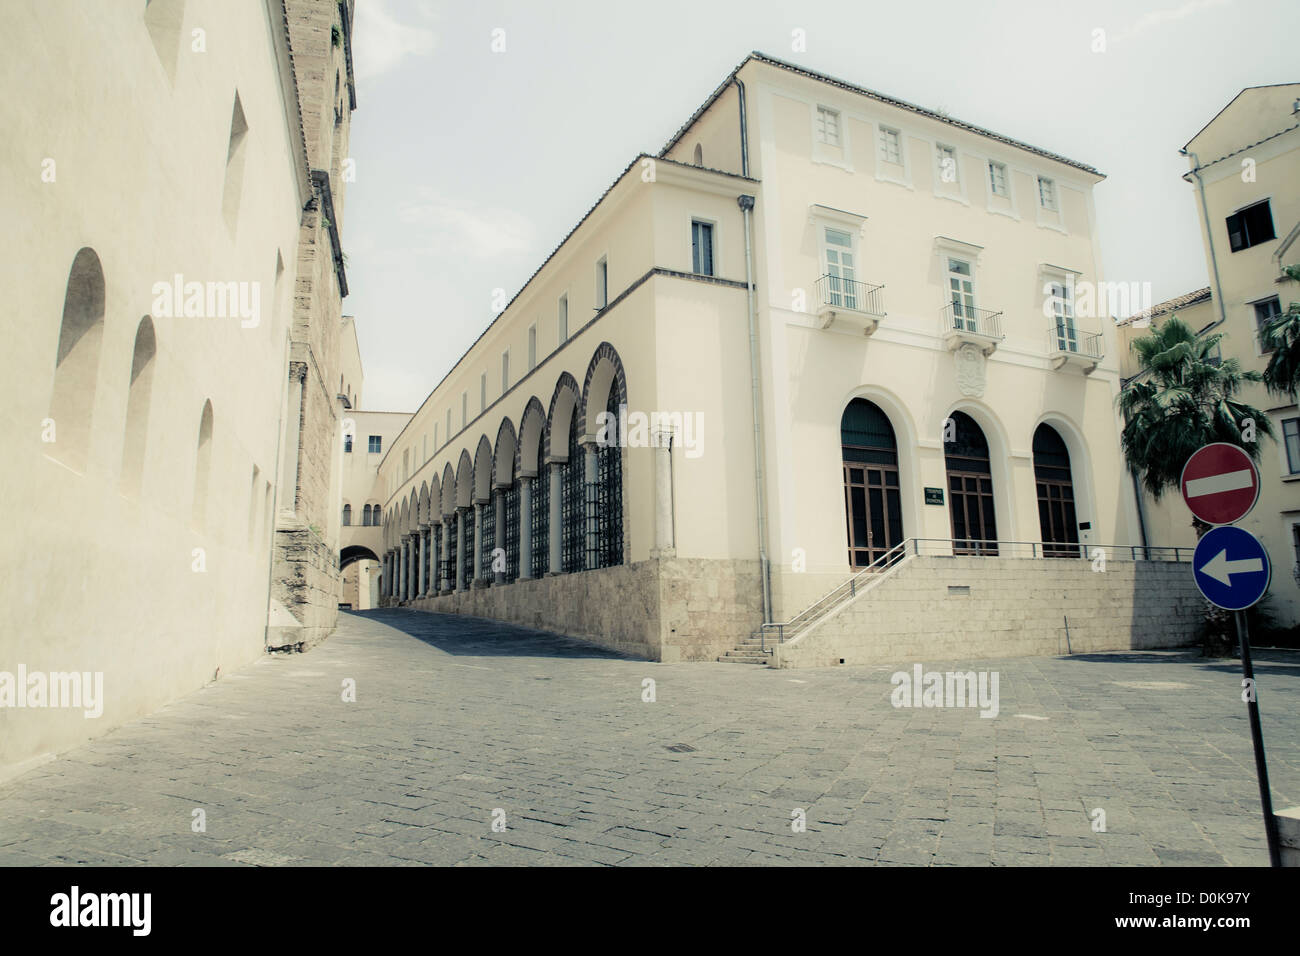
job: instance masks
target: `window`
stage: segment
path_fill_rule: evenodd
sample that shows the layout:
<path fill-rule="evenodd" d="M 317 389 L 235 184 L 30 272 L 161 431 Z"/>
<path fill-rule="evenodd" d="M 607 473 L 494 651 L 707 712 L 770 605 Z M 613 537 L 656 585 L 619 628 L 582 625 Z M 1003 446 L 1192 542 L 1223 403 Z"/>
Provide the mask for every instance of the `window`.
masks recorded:
<path fill-rule="evenodd" d="M 375 435 L 370 435 L 368 438 L 368 453 L 380 453 L 382 449 L 382 440 L 381 436 Z"/>
<path fill-rule="evenodd" d="M 1260 344 L 1260 350 L 1265 353 L 1273 351 L 1265 346 L 1263 334 L 1267 325 L 1281 313 L 1280 300 L 1275 296 L 1254 304 L 1254 308 L 1257 327 L 1257 337 Z"/>
<path fill-rule="evenodd" d="M 468 425 L 468 394 L 467 390 L 462 392 L 462 428 Z"/>
<path fill-rule="evenodd" d="M 1040 176 L 1037 178 L 1040 206 L 1045 210 L 1053 212 L 1058 211 L 1058 205 L 1054 181 L 1044 177 Z"/>
<path fill-rule="evenodd" d="M 596 263 L 596 279 L 595 300 L 597 309 L 602 309 L 608 305 L 608 271 L 607 258 L 603 257 Z"/>
<path fill-rule="evenodd" d="M 436 452 L 438 445 L 438 430 L 436 421 L 433 425 L 433 429 L 432 448 Z"/>
<path fill-rule="evenodd" d="M 353 436 L 350 434 L 345 434 L 344 439 L 344 453 L 351 453 L 353 444 Z"/>
<path fill-rule="evenodd" d="M 363 515 L 362 527 L 371 527 L 372 521 L 371 515 L 372 511 L 370 503 L 363 506 Z"/>
<path fill-rule="evenodd" d="M 528 328 L 528 368 L 530 371 L 536 367 L 537 351 L 536 347 L 537 341 L 537 326 L 534 324 Z"/>
<path fill-rule="evenodd" d="M 450 440 L 452 433 L 452 411 L 449 407 L 446 413 L 446 431 L 448 440 Z"/>
<path fill-rule="evenodd" d="M 713 224 L 693 220 L 691 228 L 692 242 L 692 267 L 695 274 L 710 276 L 714 275 L 713 258 Z"/>
<path fill-rule="evenodd" d="M 351 525 L 351 508 L 350 504 L 346 504 L 343 506 L 342 517 L 342 525 L 346 527 Z"/>
<path fill-rule="evenodd" d="M 1300 566 L 1300 524 L 1292 524 L 1292 530 L 1293 546 L 1296 557 L 1296 563 Z"/>
<path fill-rule="evenodd" d="M 501 372 L 501 390 L 503 395 L 509 390 L 509 354 L 508 350 L 502 353 Z"/>
<path fill-rule="evenodd" d="M 853 238 L 850 233 L 827 226 L 824 230 L 824 252 L 826 263 L 828 305 L 857 308 L 856 298 L 857 288 L 855 281 L 855 261 L 853 251 Z"/>
<path fill-rule="evenodd" d="M 1300 417 L 1283 420 L 1283 436 L 1287 459 L 1288 475 L 1300 474 Z"/>
<path fill-rule="evenodd" d="M 839 112 L 828 108 L 819 106 L 817 110 L 817 125 L 816 129 L 818 142 L 837 147 L 840 145 L 840 116 Z"/>
<path fill-rule="evenodd" d="M 702 144 L 697 143 L 694 148 L 693 161 L 695 166 L 703 166 L 703 159 Z"/>
<path fill-rule="evenodd" d="M 480 412 L 486 410 L 487 404 L 487 372 L 481 373 L 480 390 Z"/>
<path fill-rule="evenodd" d="M 954 328 L 976 331 L 977 325 L 973 287 L 973 272 L 971 263 L 965 260 L 949 257 L 948 262 L 948 275 L 954 323 Z"/>
<path fill-rule="evenodd" d="M 1266 200 L 1241 210 L 1226 219 L 1231 251 L 1235 252 L 1276 238 L 1269 202 Z"/>
<path fill-rule="evenodd" d="M 567 294 L 560 297 L 557 309 L 557 342 L 560 346 L 567 341 L 568 335 L 568 303 Z"/>
<path fill-rule="evenodd" d="M 1057 346 L 1060 351 L 1078 352 L 1077 336 L 1074 321 L 1072 294 L 1072 286 L 1059 281 L 1052 281 L 1048 283 L 1051 306 L 1055 324 Z"/>
<path fill-rule="evenodd" d="M 409 467 L 410 449 L 406 449 L 403 451 L 402 462 L 402 470 L 403 480 L 410 476 Z"/>
<path fill-rule="evenodd" d="M 898 130 L 880 126 L 880 152 L 882 161 L 884 162 L 898 165 L 902 163 L 901 150 L 901 137 Z"/>
<path fill-rule="evenodd" d="M 950 183 L 958 183 L 958 168 L 956 151 L 954 147 L 939 144 L 937 148 L 937 170 L 941 182 Z"/>
<path fill-rule="evenodd" d="M 1004 164 L 989 160 L 988 164 L 991 193 L 998 196 L 1009 196 L 1007 177 L 1007 168 Z"/>

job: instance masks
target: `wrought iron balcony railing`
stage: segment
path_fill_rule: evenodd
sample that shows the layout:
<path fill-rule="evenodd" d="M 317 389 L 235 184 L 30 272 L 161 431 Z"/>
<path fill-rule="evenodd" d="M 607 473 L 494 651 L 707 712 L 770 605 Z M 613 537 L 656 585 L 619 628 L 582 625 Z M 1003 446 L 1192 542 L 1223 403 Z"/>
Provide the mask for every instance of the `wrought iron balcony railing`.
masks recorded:
<path fill-rule="evenodd" d="M 1104 355 L 1104 342 L 1101 334 L 1080 331 L 1071 327 L 1058 326 L 1048 330 L 1048 347 L 1050 352 L 1061 352 L 1099 361 Z"/>
<path fill-rule="evenodd" d="M 970 333 L 991 339 L 1004 339 L 1001 324 L 1002 312 L 976 308 L 959 302 L 950 302 L 943 310 L 944 329 L 949 332 Z"/>
<path fill-rule="evenodd" d="M 816 283 L 817 303 L 822 309 L 847 310 L 878 316 L 885 315 L 882 296 L 883 284 L 873 284 L 831 275 L 823 275 Z"/>

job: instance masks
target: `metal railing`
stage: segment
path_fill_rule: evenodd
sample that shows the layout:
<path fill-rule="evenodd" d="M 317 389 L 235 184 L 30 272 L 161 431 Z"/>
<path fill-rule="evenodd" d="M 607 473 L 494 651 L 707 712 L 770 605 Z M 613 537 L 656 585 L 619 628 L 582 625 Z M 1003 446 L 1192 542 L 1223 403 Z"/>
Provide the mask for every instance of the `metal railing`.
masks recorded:
<path fill-rule="evenodd" d="M 950 302 L 942 311 L 945 330 L 954 330 L 972 333 L 988 338 L 1001 339 L 1005 337 L 1001 327 L 1002 312 L 977 308 L 957 302 Z"/>
<path fill-rule="evenodd" d="M 775 632 L 777 644 L 791 640 L 841 604 L 883 581 L 908 557 L 996 557 L 1026 560 L 1043 559 L 1068 559 L 1088 561 L 1134 561 L 1190 562 L 1195 548 L 1056 542 L 1022 542 L 985 539 L 952 539 L 908 538 L 886 552 L 866 567 L 820 597 L 788 621 L 764 623 L 759 628 L 760 650 L 765 653 L 769 633 Z"/>
<path fill-rule="evenodd" d="M 1060 352 L 1079 355 L 1092 359 L 1099 360 L 1104 356 L 1102 334 L 1085 332 L 1068 328 L 1053 328 L 1048 331 L 1048 352 Z"/>
<path fill-rule="evenodd" d="M 885 315 L 883 304 L 883 284 L 872 284 L 856 280 L 829 275 L 824 275 L 816 281 L 817 300 L 820 306 L 858 311 L 869 314 L 881 316 Z"/>

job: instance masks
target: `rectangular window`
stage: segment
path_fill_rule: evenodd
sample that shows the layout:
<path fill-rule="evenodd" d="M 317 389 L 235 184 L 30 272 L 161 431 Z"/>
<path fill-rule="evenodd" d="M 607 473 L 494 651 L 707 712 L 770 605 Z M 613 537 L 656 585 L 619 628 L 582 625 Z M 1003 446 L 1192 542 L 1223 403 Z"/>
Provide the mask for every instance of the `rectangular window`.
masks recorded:
<path fill-rule="evenodd" d="M 468 425 L 468 394 L 467 390 L 462 392 L 462 429 Z"/>
<path fill-rule="evenodd" d="M 437 423 L 434 423 L 433 427 L 433 431 L 432 448 L 436 452 L 438 445 L 438 432 Z"/>
<path fill-rule="evenodd" d="M 448 440 L 450 440 L 452 436 L 452 411 L 449 407 L 446 413 L 446 432 Z"/>
<path fill-rule="evenodd" d="M 378 435 L 370 435 L 368 438 L 368 453 L 380 453 L 382 448 L 382 437 Z"/>
<path fill-rule="evenodd" d="M 344 436 L 344 449 L 345 453 L 352 453 L 353 436 L 349 434 Z"/>
<path fill-rule="evenodd" d="M 1235 252 L 1276 238 L 1269 202 L 1266 200 L 1241 210 L 1226 219 L 1231 251 Z"/>
<path fill-rule="evenodd" d="M 596 274 L 595 305 L 598 310 L 606 307 L 608 303 L 608 266 L 606 257 L 602 257 L 596 264 Z"/>
<path fill-rule="evenodd" d="M 1045 177 L 1039 176 L 1037 179 L 1040 205 L 1045 210 L 1053 212 L 1058 211 L 1057 199 L 1054 181 Z"/>
<path fill-rule="evenodd" d="M 1257 338 L 1259 342 L 1261 351 L 1266 353 L 1273 351 L 1265 346 L 1263 335 L 1265 328 L 1273 319 L 1281 313 L 1280 301 L 1277 296 L 1254 304 L 1254 308 L 1257 327 Z"/>
<path fill-rule="evenodd" d="M 480 390 L 480 412 L 486 410 L 487 406 L 487 372 L 481 373 Z"/>
<path fill-rule="evenodd" d="M 693 221 L 691 229 L 692 239 L 692 267 L 695 274 L 710 276 L 714 275 L 713 259 L 713 226 L 709 223 L 697 221 Z"/>
<path fill-rule="evenodd" d="M 972 266 L 970 262 L 955 258 L 948 258 L 948 274 L 954 323 L 955 328 L 978 332 L 978 325 L 976 316 Z"/>
<path fill-rule="evenodd" d="M 410 449 L 403 450 L 402 467 L 403 481 L 409 476 L 409 461 Z"/>
<path fill-rule="evenodd" d="M 1287 458 L 1288 473 L 1293 475 L 1300 474 L 1300 417 L 1283 420 L 1283 435 Z"/>
<path fill-rule="evenodd" d="M 856 297 L 858 290 L 855 280 L 856 268 L 853 247 L 853 238 L 850 233 L 827 226 L 824 230 L 824 253 L 826 264 L 826 304 L 852 309 L 858 308 Z"/>
<path fill-rule="evenodd" d="M 1057 346 L 1061 351 L 1078 352 L 1078 345 L 1073 312 L 1072 287 L 1065 283 L 1054 281 L 1050 282 L 1050 294 L 1056 334 Z"/>
<path fill-rule="evenodd" d="M 990 160 L 988 164 L 991 192 L 998 196 L 1009 196 L 1006 165 Z"/>
<path fill-rule="evenodd" d="M 509 390 L 509 352 L 505 351 L 502 355 L 501 372 L 501 391 L 503 395 Z"/>
<path fill-rule="evenodd" d="M 828 108 L 819 106 L 817 110 L 817 141 L 832 146 L 840 146 L 840 116 L 839 112 Z"/>
<path fill-rule="evenodd" d="M 880 150 L 882 162 L 901 165 L 901 137 L 898 130 L 880 126 Z"/>
<path fill-rule="evenodd" d="M 958 168 L 956 151 L 954 147 L 943 145 L 937 145 L 937 171 L 941 182 L 954 183 L 958 182 Z"/>
<path fill-rule="evenodd" d="M 528 328 L 528 367 L 529 371 L 533 370 L 536 366 L 537 356 L 537 326 L 534 324 Z"/>
<path fill-rule="evenodd" d="M 568 303 L 567 294 L 560 297 L 557 310 L 557 342 L 560 346 L 567 341 L 568 335 Z"/>

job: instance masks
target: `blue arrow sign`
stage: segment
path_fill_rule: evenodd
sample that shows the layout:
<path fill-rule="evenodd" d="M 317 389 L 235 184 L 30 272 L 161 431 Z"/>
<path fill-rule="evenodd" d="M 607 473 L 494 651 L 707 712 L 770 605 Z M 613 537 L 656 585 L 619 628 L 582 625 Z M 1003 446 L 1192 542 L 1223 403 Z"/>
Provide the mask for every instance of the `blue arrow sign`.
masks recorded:
<path fill-rule="evenodd" d="M 1204 534 L 1196 546 L 1193 558 L 1194 579 L 1204 597 L 1219 608 L 1235 611 L 1243 610 L 1256 604 L 1268 589 L 1271 577 L 1271 565 L 1263 545 L 1249 532 L 1234 526 L 1215 527 Z"/>

